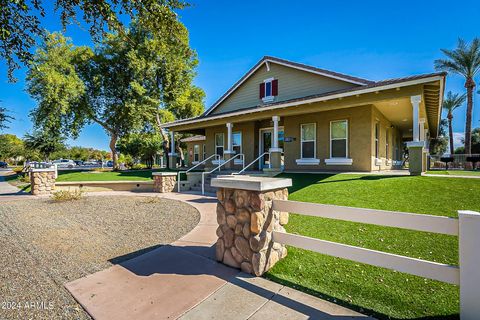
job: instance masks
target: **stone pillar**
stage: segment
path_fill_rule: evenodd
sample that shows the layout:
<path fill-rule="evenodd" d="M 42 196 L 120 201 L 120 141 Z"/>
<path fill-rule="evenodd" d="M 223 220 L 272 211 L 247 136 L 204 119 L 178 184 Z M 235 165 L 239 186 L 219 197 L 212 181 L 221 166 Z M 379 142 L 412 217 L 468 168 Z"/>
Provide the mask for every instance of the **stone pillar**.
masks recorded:
<path fill-rule="evenodd" d="M 409 170 L 411 175 L 419 175 L 426 170 L 426 165 L 424 147 L 424 141 L 413 141 L 406 143 L 409 151 Z"/>
<path fill-rule="evenodd" d="M 36 195 L 52 194 L 55 189 L 55 177 L 56 173 L 55 168 L 39 169 L 32 168 L 30 171 L 31 190 L 31 194 Z"/>
<path fill-rule="evenodd" d="M 153 189 L 154 192 L 163 193 L 173 192 L 175 188 L 177 176 L 177 172 L 154 172 L 152 174 L 154 182 Z"/>
<path fill-rule="evenodd" d="M 177 154 L 175 148 L 175 138 L 174 131 L 170 131 L 170 144 L 171 142 L 170 151 L 172 152 L 168 153 L 169 159 L 169 168 L 172 169 L 176 169 L 177 161 Z"/>
<path fill-rule="evenodd" d="M 226 124 L 227 128 L 227 150 L 224 151 L 224 160 L 227 161 L 233 157 L 235 156 L 235 151 L 233 151 L 233 133 L 232 131 L 233 125 L 232 123 L 228 123 Z M 230 162 L 226 163 L 224 167 L 228 170 L 232 170 L 234 167 L 234 163 L 235 159 Z"/>
<path fill-rule="evenodd" d="M 273 267 L 275 263 L 287 255 L 287 250 L 285 246 L 272 241 L 272 231 L 285 232 L 284 226 L 288 221 L 288 213 L 272 210 L 272 200 L 277 199 L 286 200 L 288 196 L 288 187 L 292 185 L 292 179 L 242 176 L 225 177 L 213 178 L 211 185 L 218 188 L 217 193 L 217 221 L 219 225 L 216 232 L 218 237 L 216 245 L 216 256 L 217 260 L 232 267 L 238 268 L 247 273 L 260 276 Z"/>

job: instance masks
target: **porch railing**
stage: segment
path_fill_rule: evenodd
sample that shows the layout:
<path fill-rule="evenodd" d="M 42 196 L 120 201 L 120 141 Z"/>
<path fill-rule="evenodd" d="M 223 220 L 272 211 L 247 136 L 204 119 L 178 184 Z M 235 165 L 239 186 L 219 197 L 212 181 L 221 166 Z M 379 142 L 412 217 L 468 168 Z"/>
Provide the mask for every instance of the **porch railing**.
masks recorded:
<path fill-rule="evenodd" d="M 236 173 L 232 173 L 232 175 L 239 175 L 246 171 L 246 169 L 247 169 L 252 166 L 252 165 L 258 161 L 260 161 L 264 156 L 268 154 L 269 156 L 269 160 L 271 157 L 270 152 L 265 152 L 259 156 L 254 160 L 251 162 L 240 171 Z M 269 168 L 271 168 L 271 163 L 269 163 Z"/>
<path fill-rule="evenodd" d="M 189 172 L 213 158 L 215 158 L 215 160 L 220 160 L 220 155 L 216 154 L 214 154 L 210 156 L 197 164 L 191 168 L 187 169 L 189 170 L 182 171 L 178 171 L 178 175 L 177 180 L 178 182 L 177 191 L 180 192 L 181 186 L 181 173 L 185 173 L 185 174 Z"/>
<path fill-rule="evenodd" d="M 205 192 L 204 193 L 205 180 L 205 176 L 214 172 L 221 169 L 221 167 L 232 161 L 233 161 L 238 158 L 241 158 L 242 162 L 242 170 L 245 166 L 245 158 L 244 154 L 236 154 L 236 155 L 229 159 L 219 164 L 218 166 L 211 170 L 207 172 L 202 172 L 202 184 L 201 182 L 202 188 L 202 196 Z"/>

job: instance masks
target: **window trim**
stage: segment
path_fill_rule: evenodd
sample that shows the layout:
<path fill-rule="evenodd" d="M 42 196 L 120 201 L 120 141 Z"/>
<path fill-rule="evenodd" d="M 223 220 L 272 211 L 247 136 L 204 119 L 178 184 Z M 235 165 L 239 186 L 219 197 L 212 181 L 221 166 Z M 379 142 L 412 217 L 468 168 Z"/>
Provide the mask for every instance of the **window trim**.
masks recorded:
<path fill-rule="evenodd" d="M 380 124 L 378 120 L 376 120 L 374 126 L 374 136 L 375 154 L 375 159 L 379 159 L 379 144 L 380 128 Z"/>
<path fill-rule="evenodd" d="M 270 102 L 274 100 L 273 91 L 273 80 L 276 80 L 272 77 L 264 80 L 263 79 L 264 87 L 264 96 L 262 99 L 263 102 Z M 267 96 L 267 83 L 270 83 L 270 95 Z"/>
<path fill-rule="evenodd" d="M 316 122 L 312 122 L 314 123 L 306 123 L 300 124 L 300 158 L 301 160 L 310 159 L 318 159 L 316 158 L 317 154 L 316 152 L 317 146 L 316 147 L 317 142 L 317 129 Z M 302 135 L 302 127 L 305 125 L 311 125 L 313 124 L 314 126 L 314 140 L 306 140 L 304 141 Z M 312 142 L 313 141 L 314 143 L 314 157 L 308 158 L 304 158 L 303 155 L 303 142 Z"/>
<path fill-rule="evenodd" d="M 232 151 L 233 151 L 235 146 L 237 146 L 241 147 L 240 148 L 240 155 L 243 151 L 243 136 L 242 131 L 235 131 L 237 132 L 232 132 Z M 240 145 L 235 145 L 233 137 L 236 134 L 240 134 Z M 243 162 L 241 158 L 238 158 L 234 159 L 234 164 L 242 164 Z"/>
<path fill-rule="evenodd" d="M 200 161 L 200 145 L 198 144 L 194 144 L 193 149 L 193 159 L 192 164 L 198 164 Z M 196 153 L 196 147 L 198 147 L 198 153 Z M 197 155 L 197 160 L 195 160 L 195 156 Z"/>
<path fill-rule="evenodd" d="M 330 159 L 349 159 L 349 123 L 348 119 L 342 119 L 338 120 L 334 120 L 330 121 L 330 134 L 329 138 L 330 146 Z M 332 146 L 332 141 L 335 140 L 346 140 L 346 144 L 345 149 L 346 147 L 345 157 L 333 157 L 332 154 L 333 149 Z M 332 136 L 332 123 L 336 123 L 334 122 L 346 122 L 346 137 L 344 138 L 337 138 L 333 139 Z"/>

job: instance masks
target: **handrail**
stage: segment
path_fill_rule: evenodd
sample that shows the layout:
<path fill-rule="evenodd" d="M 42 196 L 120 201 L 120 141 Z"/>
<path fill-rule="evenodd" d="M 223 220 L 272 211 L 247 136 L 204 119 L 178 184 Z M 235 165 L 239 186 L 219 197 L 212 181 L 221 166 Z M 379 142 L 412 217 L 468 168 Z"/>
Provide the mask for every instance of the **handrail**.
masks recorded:
<path fill-rule="evenodd" d="M 204 178 L 206 174 L 210 174 L 217 170 L 218 168 L 218 171 L 221 167 L 234 160 L 235 158 L 240 157 L 242 158 L 242 169 L 245 165 L 245 158 L 244 154 L 237 154 L 231 158 L 220 164 L 216 167 L 210 171 L 206 172 L 202 172 L 202 196 L 204 193 Z"/>
<path fill-rule="evenodd" d="M 216 154 L 213 154 L 199 163 L 185 171 L 178 171 L 178 176 L 177 180 L 178 182 L 177 191 L 180 192 L 181 173 L 187 173 L 199 166 L 203 164 L 209 160 L 213 157 L 217 158 L 218 160 L 220 159 L 220 155 Z"/>
<path fill-rule="evenodd" d="M 237 173 L 232 173 L 232 175 L 239 175 L 243 173 L 243 172 L 253 164 L 258 161 L 267 154 L 269 154 L 271 157 L 270 152 L 265 152 L 259 156 L 254 160 L 246 166 L 240 171 Z M 271 168 L 271 163 L 269 163 L 269 168 Z"/>

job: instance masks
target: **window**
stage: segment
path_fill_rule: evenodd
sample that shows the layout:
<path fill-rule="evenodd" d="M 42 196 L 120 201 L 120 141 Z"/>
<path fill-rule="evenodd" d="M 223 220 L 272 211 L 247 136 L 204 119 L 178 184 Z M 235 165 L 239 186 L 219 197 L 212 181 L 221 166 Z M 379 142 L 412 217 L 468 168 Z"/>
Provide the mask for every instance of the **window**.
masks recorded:
<path fill-rule="evenodd" d="M 216 133 L 215 136 L 215 152 L 222 157 L 223 157 L 224 149 L 224 134 L 222 133 Z"/>
<path fill-rule="evenodd" d="M 193 157 L 193 161 L 195 162 L 199 162 L 200 152 L 200 146 L 198 145 L 194 145 Z"/>
<path fill-rule="evenodd" d="M 241 154 L 242 152 L 242 136 L 241 132 L 236 132 L 232 134 L 233 138 L 232 145 L 233 143 L 233 151 L 235 151 L 235 154 Z"/>
<path fill-rule="evenodd" d="M 330 149 L 331 147 L 330 156 L 332 158 L 347 158 L 348 152 L 348 120 L 341 120 L 339 121 L 332 121 L 330 124 Z"/>
<path fill-rule="evenodd" d="M 264 103 L 265 102 L 270 102 L 274 100 L 274 97 L 278 95 L 278 79 L 269 78 L 269 79 L 264 80 L 260 85 L 260 99 L 262 99 Z"/>
<path fill-rule="evenodd" d="M 206 144 L 203 144 L 203 155 L 202 160 L 205 160 L 207 158 L 206 153 Z"/>
<path fill-rule="evenodd" d="M 375 158 L 378 159 L 379 157 L 379 124 L 377 121 L 375 124 Z"/>
<path fill-rule="evenodd" d="M 308 124 L 301 124 L 301 159 L 311 159 L 315 158 L 316 152 L 316 123 L 312 123 Z"/>

